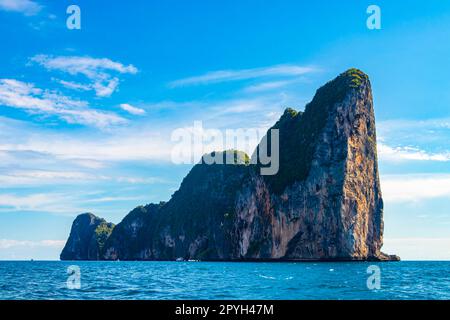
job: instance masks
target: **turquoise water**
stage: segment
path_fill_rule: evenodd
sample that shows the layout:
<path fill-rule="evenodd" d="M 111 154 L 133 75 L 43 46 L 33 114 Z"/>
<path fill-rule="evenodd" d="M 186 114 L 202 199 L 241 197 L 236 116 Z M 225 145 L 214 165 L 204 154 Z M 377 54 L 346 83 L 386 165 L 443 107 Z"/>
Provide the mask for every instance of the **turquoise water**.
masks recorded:
<path fill-rule="evenodd" d="M 450 299 L 450 262 L 331 263 L 231 263 L 187 262 L 62 262 L 58 261 L 46 262 L 17 262 L 1 261 L 0 266 L 0 299 Z M 371 265 L 379 266 L 381 286 L 380 290 L 370 290 L 367 286 L 367 268 Z M 80 289 L 67 289 L 67 267 L 76 264 L 80 269 Z"/>

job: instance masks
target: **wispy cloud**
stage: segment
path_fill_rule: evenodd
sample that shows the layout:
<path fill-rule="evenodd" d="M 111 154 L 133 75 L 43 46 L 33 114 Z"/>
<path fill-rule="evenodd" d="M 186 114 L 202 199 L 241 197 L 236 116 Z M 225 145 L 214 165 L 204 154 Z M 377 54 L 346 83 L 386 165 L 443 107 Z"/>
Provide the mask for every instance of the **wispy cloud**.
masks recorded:
<path fill-rule="evenodd" d="M 92 90 L 92 87 L 89 85 L 87 85 L 71 81 L 67 81 L 55 78 L 52 78 L 52 80 L 60 84 L 66 88 L 79 91 L 87 91 Z"/>
<path fill-rule="evenodd" d="M 260 94 L 256 96 L 251 96 L 239 95 L 232 98 L 207 101 L 197 100 L 179 102 L 171 100 L 147 104 L 145 106 L 149 113 L 162 110 L 169 111 L 177 110 L 177 121 L 180 117 L 184 120 L 191 121 L 182 125 L 191 124 L 195 120 L 200 120 L 205 122 L 209 126 L 219 128 L 271 127 L 282 114 L 284 109 L 289 106 L 299 109 L 305 105 L 306 101 L 298 96 L 284 93 L 280 93 Z"/>
<path fill-rule="evenodd" d="M 445 162 L 450 161 L 450 152 L 438 153 L 433 153 L 425 151 L 415 147 L 392 147 L 382 143 L 378 144 L 378 151 L 380 160 L 385 161 L 395 162 L 408 161 L 430 161 Z"/>
<path fill-rule="evenodd" d="M 378 124 L 380 128 L 383 132 L 387 132 L 403 130 L 419 130 L 424 131 L 440 129 L 450 129 L 450 118 L 438 118 L 434 119 L 423 119 L 419 120 L 399 119 L 388 120 L 380 121 Z"/>
<path fill-rule="evenodd" d="M 72 158 L 74 159 L 70 159 L 71 163 L 85 168 L 94 169 L 101 169 L 106 167 L 107 165 L 106 166 L 105 162 L 99 161 L 92 159 L 80 159 Z"/>
<path fill-rule="evenodd" d="M 24 110 L 31 114 L 37 114 L 47 116 L 56 116 L 68 123 L 79 124 L 104 128 L 114 125 L 126 123 L 125 119 L 113 113 L 90 109 L 87 101 L 75 100 L 53 91 L 39 89 L 32 84 L 12 79 L 0 79 L 0 105 Z"/>
<path fill-rule="evenodd" d="M 101 97 L 107 97 L 111 96 L 113 92 L 117 89 L 120 81 L 116 76 L 104 82 L 100 81 L 95 82 L 91 84 L 85 84 L 77 82 L 72 81 L 68 81 L 57 79 L 54 80 L 60 84 L 64 87 L 68 89 L 79 91 L 90 91 L 95 90 L 96 96 Z"/>
<path fill-rule="evenodd" d="M 15 186 L 37 186 L 67 184 L 73 185 L 77 183 L 96 182 L 94 183 L 105 181 L 130 184 L 143 184 L 164 183 L 166 180 L 154 177 L 137 177 L 97 174 L 91 172 L 87 172 L 64 170 L 57 171 L 47 170 L 40 170 L 26 169 L 10 171 L 3 173 L 0 167 L 0 188 L 7 188 Z"/>
<path fill-rule="evenodd" d="M 312 67 L 307 67 L 295 65 L 276 65 L 268 67 L 248 69 L 232 70 L 220 70 L 206 73 L 202 75 L 180 79 L 169 83 L 169 87 L 176 87 L 194 85 L 200 85 L 223 82 L 260 78 L 269 77 L 299 76 L 316 71 L 316 69 Z"/>
<path fill-rule="evenodd" d="M 113 202 L 132 201 L 137 200 L 142 201 L 146 201 L 147 199 L 140 197 L 102 197 L 100 198 L 94 198 L 89 200 L 83 201 L 86 203 L 104 203 L 102 202 L 108 203 Z"/>
<path fill-rule="evenodd" d="M 60 248 L 62 249 L 65 244 L 65 240 L 35 240 L 37 241 L 25 240 L 4 239 L 0 239 L 0 249 L 5 249 L 21 247 L 35 248 L 36 247 L 51 247 Z"/>
<path fill-rule="evenodd" d="M 11 152 L 27 152 L 31 151 L 42 154 L 53 155 L 61 159 L 76 159 L 76 161 L 84 160 L 101 162 L 106 161 L 128 161 L 151 160 L 167 160 L 170 155 L 170 136 L 165 139 L 151 132 L 141 133 L 134 132 L 126 136 L 114 135 L 92 139 L 88 137 L 73 137 L 60 134 L 49 134 L 43 133 L 39 136 L 31 136 L 27 138 L 22 143 L 4 144 L 0 144 L 0 149 Z"/>
<path fill-rule="evenodd" d="M 414 202 L 437 198 L 450 197 L 450 174 L 439 174 L 410 174 L 388 175 L 381 176 L 381 186 L 384 200 L 387 202 L 397 203 Z"/>
<path fill-rule="evenodd" d="M 19 12 L 27 16 L 30 16 L 35 15 L 41 11 L 42 7 L 42 6 L 37 3 L 37 2 L 29 0 L 0 0 L 0 10 L 15 12 Z"/>
<path fill-rule="evenodd" d="M 127 196 L 101 195 L 97 193 L 85 191 L 59 192 L 42 192 L 24 192 L 12 193 L 14 192 L 0 193 L 0 212 L 33 212 L 48 213 L 57 215 L 72 216 L 84 212 L 94 212 L 104 204 L 111 202 L 126 202 L 141 203 L 147 201 L 147 197 L 131 195 Z M 110 211 L 114 211 L 115 208 Z"/>
<path fill-rule="evenodd" d="M 244 91 L 250 93 L 255 93 L 267 91 L 281 88 L 293 83 L 293 81 L 286 80 L 284 81 L 276 81 L 264 82 L 259 84 L 251 85 L 245 88 Z"/>
<path fill-rule="evenodd" d="M 124 104 L 120 104 L 120 108 L 129 113 L 135 115 L 143 115 L 146 113 L 144 109 L 138 108 L 126 103 Z"/>
<path fill-rule="evenodd" d="M 75 208 L 68 205 L 74 203 L 72 195 L 60 193 L 39 193 L 23 195 L 18 195 L 10 193 L 5 194 L 0 194 L 0 207 L 3 207 L 3 210 L 12 211 L 36 211 L 61 214 L 68 214 L 72 215 L 78 212 L 82 212 L 81 208 Z"/>
<path fill-rule="evenodd" d="M 52 185 L 71 181 L 69 182 L 72 184 L 77 182 L 94 181 L 98 181 L 104 179 L 102 177 L 90 174 L 84 172 L 68 171 L 33 170 L 17 170 L 13 171 L 10 171 L 6 173 L 0 173 L 0 184 L 4 187 L 8 187 L 24 185 L 41 185 L 52 184 Z"/>
<path fill-rule="evenodd" d="M 129 74 L 134 74 L 138 72 L 137 68 L 132 65 L 125 65 L 119 62 L 115 62 L 107 58 L 98 58 L 75 56 L 61 56 L 55 57 L 47 55 L 36 55 L 30 60 L 40 64 L 50 70 L 57 70 L 69 73 L 70 75 L 82 74 L 91 79 L 108 77 L 107 71 L 115 71 L 122 74 L 131 73 Z"/>
<path fill-rule="evenodd" d="M 116 181 L 122 183 L 151 183 L 151 181 L 142 181 L 148 178 L 144 173 L 139 181 L 138 177 L 128 177 L 128 180 L 122 177 L 129 175 L 111 171 L 113 167 L 120 170 L 122 162 L 135 161 L 160 161 L 165 163 L 170 160 L 171 149 L 170 130 L 165 134 L 156 127 L 146 128 L 128 126 L 92 133 L 74 135 L 69 132 L 58 132 L 42 129 L 38 126 L 27 122 L 0 117 L 0 179 L 2 187 L 31 184 L 47 184 L 55 182 L 48 177 L 58 178 L 57 182 L 74 184 L 75 180 L 68 180 L 69 177 L 78 177 L 94 182 L 98 177 L 99 181 L 107 182 L 104 178 L 114 173 Z M 30 172 L 23 172 L 26 168 Z M 63 179 L 65 173 L 69 174 Z"/>
<path fill-rule="evenodd" d="M 38 64 L 44 66 L 47 70 L 64 72 L 73 76 L 83 75 L 91 82 L 87 84 L 83 84 L 71 81 L 58 81 L 67 88 L 78 90 L 94 90 L 98 97 L 109 97 L 118 87 L 120 81 L 117 74 L 135 74 L 139 71 L 134 65 L 125 65 L 119 62 L 113 61 L 107 58 L 97 58 L 78 56 L 53 56 L 40 54 L 31 58 L 30 61 Z"/>
<path fill-rule="evenodd" d="M 118 88 L 119 83 L 119 79 L 117 77 L 113 77 L 115 78 L 109 79 L 105 83 L 98 81 L 96 81 L 92 86 L 92 87 L 95 91 L 97 96 L 100 97 L 107 97 L 111 96 L 114 91 Z"/>
<path fill-rule="evenodd" d="M 103 178 L 109 176 L 108 169 L 119 168 L 126 162 L 144 161 L 146 162 L 157 161 L 166 165 L 170 161 L 172 149 L 176 142 L 171 141 L 171 134 L 174 129 L 193 125 L 194 120 L 204 121 L 205 128 L 238 128 L 257 127 L 273 125 L 273 118 L 278 116 L 269 112 L 261 119 L 261 113 L 278 105 L 281 97 L 269 97 L 265 96 L 258 99 L 239 99 L 213 102 L 195 101 L 181 104 L 174 102 L 168 102 L 161 105 L 146 105 L 145 107 L 150 113 L 159 108 L 171 108 L 179 110 L 176 119 L 168 119 L 167 123 L 159 122 L 132 123 L 127 126 L 115 127 L 115 130 L 104 130 L 99 132 L 73 135 L 69 132 L 46 130 L 27 122 L 0 117 L 0 180 L 4 186 L 31 185 L 47 185 L 51 183 L 75 183 L 79 181 L 108 181 Z M 127 177 L 124 173 L 122 178 L 116 177 L 114 182 L 131 184 L 159 182 L 150 177 Z M 210 108 L 210 112 L 204 113 L 205 108 Z M 245 116 L 236 117 L 236 114 L 245 114 Z M 24 172 L 23 168 L 28 168 L 30 172 Z M 99 178 L 100 172 L 107 172 L 103 175 Z M 1 171 L 2 164 L 6 170 Z M 265 118 L 270 115 L 270 120 Z"/>
<path fill-rule="evenodd" d="M 450 118 L 438 118 L 436 119 L 410 120 L 397 119 L 381 121 L 377 123 L 377 127 L 379 144 L 378 149 L 381 161 L 398 162 L 413 161 L 417 162 L 422 161 L 446 162 L 450 161 L 450 146 L 448 142 L 450 138 Z"/>

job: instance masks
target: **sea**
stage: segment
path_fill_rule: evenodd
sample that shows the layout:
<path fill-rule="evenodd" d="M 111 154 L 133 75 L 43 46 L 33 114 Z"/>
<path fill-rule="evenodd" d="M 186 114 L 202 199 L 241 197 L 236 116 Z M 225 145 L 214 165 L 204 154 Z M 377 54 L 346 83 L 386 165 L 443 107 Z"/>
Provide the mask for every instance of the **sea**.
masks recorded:
<path fill-rule="evenodd" d="M 37 300 L 46 299 L 81 299 L 85 300 L 106 299 L 147 299 L 212 299 L 217 300 L 266 299 L 300 299 L 379 300 L 402 299 L 408 300 L 427 299 L 450 299 L 450 262 L 433 261 L 369 262 L 274 262 L 151 262 L 51 261 L 0 261 L 0 300 L 17 299 Z"/>

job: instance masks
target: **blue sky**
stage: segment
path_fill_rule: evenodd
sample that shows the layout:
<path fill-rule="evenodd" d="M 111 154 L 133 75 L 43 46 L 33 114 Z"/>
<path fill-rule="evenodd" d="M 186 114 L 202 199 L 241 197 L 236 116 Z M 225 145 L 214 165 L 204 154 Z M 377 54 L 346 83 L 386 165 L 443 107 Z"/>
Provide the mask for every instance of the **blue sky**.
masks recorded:
<path fill-rule="evenodd" d="M 377 126 L 382 189 L 385 202 L 385 252 L 398 254 L 406 259 L 450 259 L 450 56 L 450 2 L 441 1 L 308 1 L 134 1 L 132 5 L 117 1 L 80 1 L 0 0 L 0 26 L 2 33 L 0 62 L 0 259 L 56 259 L 68 235 L 73 218 L 79 213 L 90 211 L 117 224 L 134 206 L 169 199 L 192 165 L 176 165 L 171 162 L 171 132 L 177 128 L 191 126 L 198 120 L 207 128 L 266 128 L 275 122 L 286 106 L 301 109 L 311 100 L 316 89 L 349 67 L 357 67 L 369 74 L 373 87 Z M 381 7 L 382 30 L 369 30 L 366 26 L 367 8 L 371 3 Z M 75 3 L 81 8 L 81 30 L 68 30 L 66 8 Z"/>

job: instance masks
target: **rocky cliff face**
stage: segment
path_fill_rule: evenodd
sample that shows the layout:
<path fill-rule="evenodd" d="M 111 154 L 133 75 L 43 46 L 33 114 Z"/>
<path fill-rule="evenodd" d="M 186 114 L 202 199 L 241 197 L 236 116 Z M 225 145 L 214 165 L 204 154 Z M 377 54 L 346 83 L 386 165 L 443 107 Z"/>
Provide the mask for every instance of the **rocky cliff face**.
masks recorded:
<path fill-rule="evenodd" d="M 108 223 L 103 219 L 97 217 L 91 213 L 85 213 L 78 216 L 73 223 L 69 238 L 60 256 L 60 260 L 99 260 L 103 258 L 103 248 L 106 241 L 110 235 L 114 227 L 114 224 Z"/>
<path fill-rule="evenodd" d="M 178 190 L 167 203 L 154 204 L 136 208 L 114 228 L 103 247 L 92 241 L 92 232 L 80 232 L 75 220 L 70 237 L 60 259 L 79 257 L 88 259 L 127 260 L 173 260 L 177 258 L 208 260 L 272 259 L 313 260 L 397 260 L 396 256 L 387 256 L 381 252 L 383 229 L 383 206 L 378 175 L 375 123 L 371 87 L 368 77 L 359 70 L 351 69 L 319 89 L 314 98 L 306 107 L 303 113 L 288 108 L 273 128 L 278 129 L 280 136 L 280 167 L 278 173 L 272 176 L 260 176 L 259 165 L 250 165 L 247 156 L 235 151 L 235 164 L 223 165 L 198 163 L 186 177 Z M 64 252 L 84 252 L 77 255 L 68 255 Z"/>

